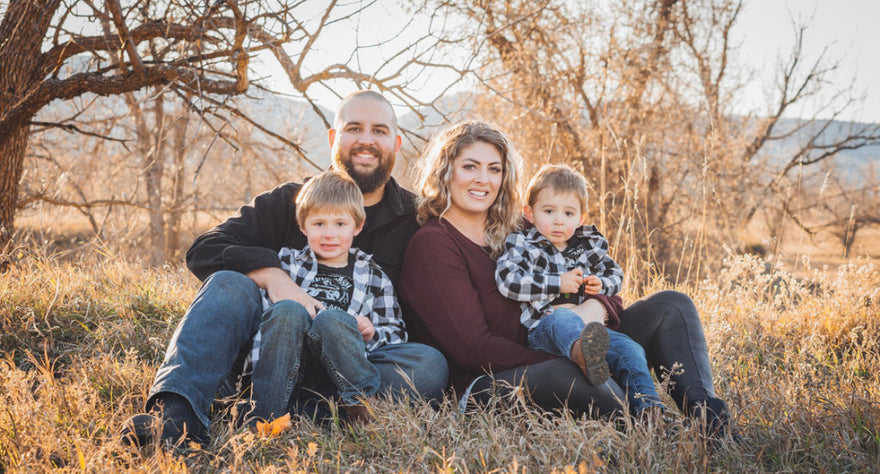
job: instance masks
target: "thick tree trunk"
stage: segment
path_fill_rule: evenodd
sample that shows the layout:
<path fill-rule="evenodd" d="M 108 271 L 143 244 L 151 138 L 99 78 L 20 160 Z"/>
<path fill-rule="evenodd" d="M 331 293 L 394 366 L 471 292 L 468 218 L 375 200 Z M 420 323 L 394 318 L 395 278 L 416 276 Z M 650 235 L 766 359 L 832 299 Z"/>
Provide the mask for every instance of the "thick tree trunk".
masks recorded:
<path fill-rule="evenodd" d="M 35 75 L 40 65 L 42 42 L 46 35 L 52 18 L 61 0 L 11 0 L 0 24 L 0 117 L 4 114 L 36 84 L 43 78 Z M 0 254 L 7 249 L 13 234 L 19 187 L 28 140 L 30 116 L 10 127 L 0 128 Z"/>
<path fill-rule="evenodd" d="M 4 253 L 10 243 L 14 229 L 14 222 L 20 177 L 22 173 L 25 153 L 27 148 L 29 127 L 25 125 L 10 133 L 5 140 L 0 140 L 0 256 Z"/>

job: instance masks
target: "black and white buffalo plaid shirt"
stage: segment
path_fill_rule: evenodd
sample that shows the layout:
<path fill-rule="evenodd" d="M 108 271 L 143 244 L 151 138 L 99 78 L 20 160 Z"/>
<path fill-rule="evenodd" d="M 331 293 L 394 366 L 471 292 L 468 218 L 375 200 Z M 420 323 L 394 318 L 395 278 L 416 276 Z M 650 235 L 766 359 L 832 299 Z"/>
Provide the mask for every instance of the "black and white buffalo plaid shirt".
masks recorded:
<path fill-rule="evenodd" d="M 349 252 L 354 258 L 352 277 L 354 285 L 351 300 L 346 312 L 354 316 L 368 316 L 373 324 L 376 332 L 374 338 L 366 343 L 366 350 L 370 352 L 387 344 L 403 343 L 407 341 L 407 336 L 401 310 L 394 292 L 393 284 L 378 264 L 374 262 L 371 255 L 356 248 L 351 248 Z M 318 272 L 318 263 L 316 255 L 310 247 L 306 246 L 303 250 L 290 249 L 285 247 L 280 250 L 279 255 L 282 269 L 289 272 L 294 281 L 311 296 L 315 296 L 310 290 L 310 286 Z M 254 339 L 250 360 L 251 365 L 258 360 L 261 337 L 259 330 Z M 265 290 L 261 289 L 264 312 L 272 305 Z"/>
<path fill-rule="evenodd" d="M 508 298 L 522 302 L 521 324 L 530 329 L 536 326 L 542 316 L 553 311 L 552 302 L 561 294 L 561 274 L 581 266 L 585 275 L 594 274 L 602 281 L 602 294 L 613 296 L 621 290 L 623 271 L 608 255 L 608 243 L 593 224 L 579 227 L 569 241 L 565 254 L 576 255 L 573 265 L 566 265 L 566 256 L 534 227 L 510 234 L 505 242 L 505 251 L 497 261 L 496 280 L 500 293 Z M 579 304 L 586 298 L 581 296 Z"/>

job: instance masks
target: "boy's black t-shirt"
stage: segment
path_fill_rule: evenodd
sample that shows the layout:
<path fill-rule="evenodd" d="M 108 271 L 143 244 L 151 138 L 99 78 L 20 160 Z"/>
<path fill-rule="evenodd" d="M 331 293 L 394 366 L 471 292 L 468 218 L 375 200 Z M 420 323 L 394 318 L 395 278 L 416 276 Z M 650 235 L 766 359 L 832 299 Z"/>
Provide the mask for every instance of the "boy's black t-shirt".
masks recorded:
<path fill-rule="evenodd" d="M 354 287 L 353 274 L 354 258 L 350 254 L 347 266 L 340 268 L 330 267 L 322 264 L 318 264 L 317 272 L 314 279 L 309 286 L 307 292 L 309 295 L 323 303 L 326 309 L 335 309 L 347 311 L 350 305 Z"/>
<path fill-rule="evenodd" d="M 564 260 L 566 271 L 569 271 L 575 268 L 580 257 L 586 250 L 584 245 L 569 245 L 562 253 Z M 585 293 L 584 285 L 581 285 L 577 293 L 571 293 L 561 294 L 551 302 L 552 305 L 569 304 L 567 303 L 578 305 Z"/>

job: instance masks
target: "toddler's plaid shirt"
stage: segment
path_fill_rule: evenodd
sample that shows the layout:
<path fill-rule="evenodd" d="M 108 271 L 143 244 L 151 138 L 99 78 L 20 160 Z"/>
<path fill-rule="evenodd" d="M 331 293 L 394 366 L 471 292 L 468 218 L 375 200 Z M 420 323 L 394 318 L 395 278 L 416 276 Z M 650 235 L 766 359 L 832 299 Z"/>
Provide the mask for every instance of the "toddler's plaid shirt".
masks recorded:
<path fill-rule="evenodd" d="M 505 242 L 505 251 L 498 260 L 495 275 L 499 290 L 505 297 L 522 302 L 521 323 L 530 330 L 535 326 L 543 315 L 553 311 L 551 304 L 561 293 L 561 275 L 575 267 L 567 268 L 564 255 L 545 237 L 534 227 L 509 234 Z M 608 255 L 608 243 L 594 225 L 586 225 L 578 228 L 569 241 L 569 248 L 583 248 L 574 266 L 582 268 L 585 275 L 595 274 L 602 281 L 602 294 L 612 296 L 620 291 L 623 278 L 623 271 Z M 581 297 L 579 304 L 587 298 Z"/>

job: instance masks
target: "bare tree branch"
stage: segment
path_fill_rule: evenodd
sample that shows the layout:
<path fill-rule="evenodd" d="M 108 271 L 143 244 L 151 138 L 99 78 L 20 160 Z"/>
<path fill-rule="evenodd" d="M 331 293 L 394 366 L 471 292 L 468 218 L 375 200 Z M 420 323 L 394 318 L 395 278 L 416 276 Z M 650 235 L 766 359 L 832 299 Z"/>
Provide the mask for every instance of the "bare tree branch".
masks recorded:
<path fill-rule="evenodd" d="M 127 26 L 124 21 L 118 0 L 106 0 L 105 3 L 112 16 L 113 22 L 116 27 L 118 33 L 122 44 L 120 50 L 124 50 L 128 55 L 130 60 L 134 67 L 135 74 L 143 74 L 143 64 L 140 57 L 137 52 L 136 48 L 136 44 L 132 39 Z"/>
<path fill-rule="evenodd" d="M 133 140 L 127 139 L 122 139 L 84 130 L 74 124 L 70 124 L 39 121 L 30 121 L 29 124 L 41 127 L 55 128 L 59 128 L 69 132 L 74 132 L 89 136 L 100 138 L 104 140 L 111 141 L 119 143 L 128 150 L 127 144 Z M 39 132 L 39 130 L 35 130 L 35 132 Z"/>

